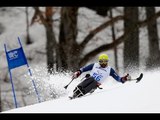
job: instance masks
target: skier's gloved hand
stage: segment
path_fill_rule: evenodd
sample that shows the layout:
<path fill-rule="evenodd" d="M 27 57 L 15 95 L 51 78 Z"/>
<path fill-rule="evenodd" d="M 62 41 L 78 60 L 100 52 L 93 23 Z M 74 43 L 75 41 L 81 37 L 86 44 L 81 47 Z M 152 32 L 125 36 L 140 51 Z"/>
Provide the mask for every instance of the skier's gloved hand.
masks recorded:
<path fill-rule="evenodd" d="M 126 75 L 125 76 L 121 78 L 121 82 L 124 83 L 127 81 L 129 81 L 131 78 L 132 77 L 128 74 Z"/>
<path fill-rule="evenodd" d="M 73 74 L 72 79 L 74 79 L 78 78 L 81 74 L 81 70 L 79 70 L 74 73 Z"/>

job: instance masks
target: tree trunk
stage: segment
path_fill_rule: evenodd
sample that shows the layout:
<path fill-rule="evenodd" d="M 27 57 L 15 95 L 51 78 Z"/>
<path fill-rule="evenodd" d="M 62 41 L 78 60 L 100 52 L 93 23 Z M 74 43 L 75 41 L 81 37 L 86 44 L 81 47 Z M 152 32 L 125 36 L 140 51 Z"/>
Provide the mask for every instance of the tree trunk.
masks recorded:
<path fill-rule="evenodd" d="M 63 71 L 66 70 L 74 70 L 78 68 L 79 58 L 80 50 L 79 52 L 77 41 L 76 43 L 77 33 L 77 21 L 78 7 L 63 7 L 61 10 L 61 21 L 60 26 L 59 43 L 59 59 L 60 57 L 59 69 Z"/>
<path fill-rule="evenodd" d="M 117 73 L 119 71 L 118 66 L 118 62 L 117 49 L 116 45 L 114 45 L 114 54 L 115 62 L 115 66 Z M 116 38 L 115 33 L 114 24 L 113 22 L 111 26 L 112 36 L 113 42 L 115 42 Z M 112 13 L 112 9 L 110 9 L 110 18 L 113 19 Z"/>
<path fill-rule="evenodd" d="M 159 63 L 160 58 L 159 47 L 159 43 L 158 39 L 159 41 L 157 30 L 157 25 L 156 18 L 152 23 L 148 23 L 147 28 L 148 26 L 148 30 L 149 44 L 149 56 L 147 61 L 146 64 L 147 69 L 152 69 L 152 68 L 160 66 L 160 61 Z M 151 19 L 149 18 L 155 14 L 155 8 L 153 7 L 146 7 L 146 11 L 147 19 Z"/>
<path fill-rule="evenodd" d="M 56 40 L 55 35 L 53 29 L 52 13 L 52 7 L 46 7 L 46 22 L 45 26 L 46 30 L 47 41 L 46 45 L 47 57 L 47 63 L 48 71 L 49 73 L 53 73 L 54 71 L 54 62 L 55 64 L 54 55 L 54 51 L 56 48 Z"/>
<path fill-rule="evenodd" d="M 28 12 L 28 8 L 27 6 L 25 10 L 26 16 L 26 31 L 27 35 L 26 36 L 26 44 L 31 44 L 33 42 L 30 40 L 29 31 L 29 22 L 28 15 L 29 17 Z"/>
<path fill-rule="evenodd" d="M 55 39 L 55 35 L 54 37 L 52 26 L 47 26 L 46 29 L 47 42 L 46 46 L 47 56 L 47 64 L 48 72 L 51 73 L 53 72 L 54 68 L 54 62 L 55 64 L 53 53 L 54 55 L 54 46 L 55 48 L 53 40 L 54 42 Z"/>
<path fill-rule="evenodd" d="M 112 9 L 114 7 L 86 7 L 92 10 L 96 11 L 97 14 L 102 16 L 105 17 L 107 16 L 108 11 Z"/>
<path fill-rule="evenodd" d="M 39 22 L 40 22 L 44 25 L 46 32 L 46 40 L 47 38 L 46 44 L 47 60 L 47 65 L 48 71 L 49 73 L 53 73 L 55 69 L 54 68 L 54 63 L 57 61 L 55 60 L 54 59 L 54 52 L 56 52 L 57 44 L 55 36 L 53 29 L 53 22 L 52 18 L 54 11 L 53 13 L 53 8 L 51 7 L 45 7 L 45 14 L 43 14 L 43 12 L 39 10 L 39 7 L 34 7 L 35 11 L 35 13 L 32 19 L 31 25 L 32 24 L 36 21 Z"/>
<path fill-rule="evenodd" d="M 131 30 L 132 30 L 131 32 L 130 31 L 129 37 L 124 43 L 124 68 L 127 72 L 134 70 L 138 70 L 139 66 L 139 34 L 138 27 L 134 27 L 137 26 L 138 20 L 138 7 L 125 7 L 124 9 L 125 19 L 124 23 L 125 31 L 126 32 L 130 30 Z M 136 28 L 134 29 L 133 30 L 131 29 L 133 28 Z"/>

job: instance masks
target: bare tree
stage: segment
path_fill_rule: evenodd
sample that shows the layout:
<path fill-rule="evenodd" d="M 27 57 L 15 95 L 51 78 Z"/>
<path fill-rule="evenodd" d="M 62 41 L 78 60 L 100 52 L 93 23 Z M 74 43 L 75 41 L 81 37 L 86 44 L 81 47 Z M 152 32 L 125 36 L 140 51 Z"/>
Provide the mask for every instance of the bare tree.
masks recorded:
<path fill-rule="evenodd" d="M 101 52 L 108 50 L 113 49 L 115 45 L 116 45 L 116 46 L 129 39 L 130 38 L 130 34 L 132 34 L 134 30 L 137 30 L 137 28 L 146 26 L 149 23 L 151 23 L 159 17 L 160 17 L 160 12 L 158 12 L 154 15 L 153 15 L 148 19 L 146 19 L 142 21 L 138 21 L 137 25 L 130 25 L 130 26 L 127 31 L 123 32 L 125 33 L 123 34 L 115 40 L 116 41 L 108 44 L 105 44 L 97 48 L 96 48 L 92 51 L 86 54 L 85 54 L 83 58 L 81 58 L 79 65 L 81 66 L 85 64 L 86 64 L 86 62 L 90 60 L 96 55 Z M 89 41 L 92 40 L 92 39 L 95 35 L 103 30 L 109 26 L 113 23 L 117 22 L 121 20 L 124 20 L 125 15 L 121 15 L 117 16 L 110 20 L 103 23 L 99 26 L 96 28 L 92 30 L 91 31 L 84 39 L 82 43 L 80 45 L 80 49 L 82 49 L 83 50 L 86 46 Z"/>
<path fill-rule="evenodd" d="M 114 48 L 114 46 L 116 46 L 123 42 L 126 38 L 127 40 L 127 33 L 125 33 L 125 34 L 116 39 L 116 41 L 108 44 L 109 43 L 104 43 L 104 44 L 100 46 L 95 48 L 95 49 L 90 52 L 86 54 L 85 54 L 83 58 L 81 58 L 81 60 L 79 64 L 81 66 L 85 64 L 87 64 L 85 63 L 93 58 L 93 57 L 101 52 L 109 50 Z M 87 45 L 88 42 L 91 41 L 94 36 L 100 32 L 108 27 L 112 24 L 120 20 L 123 20 L 124 16 L 122 15 L 118 15 L 120 16 L 117 16 L 112 19 L 110 19 L 110 20 L 103 23 L 99 26 L 89 32 L 87 36 L 85 37 L 83 41 L 80 45 L 80 47 L 82 50 L 83 52 L 83 50 Z"/>
<path fill-rule="evenodd" d="M 123 41 L 121 38 L 114 42 L 110 44 L 106 44 L 101 46 L 90 52 L 83 57 L 81 55 L 82 53 L 86 46 L 87 48 L 87 43 L 92 40 L 92 39 L 95 35 L 103 30 L 107 27 L 111 25 L 115 22 L 119 20 L 123 20 L 123 16 L 118 16 L 102 24 L 96 28 L 91 31 L 84 39 L 79 45 L 76 40 L 77 32 L 77 15 L 78 9 L 75 7 L 63 7 L 61 11 L 61 23 L 60 28 L 59 45 L 58 45 L 60 49 L 59 50 L 60 55 L 61 59 L 61 64 L 63 69 L 61 70 L 75 70 L 79 68 L 79 67 L 83 65 L 89 60 L 99 53 L 108 49 L 112 48 Z"/>
<path fill-rule="evenodd" d="M 39 7 L 34 7 L 35 11 L 35 13 L 32 19 L 32 23 L 34 23 L 34 21 L 38 21 L 42 23 L 44 26 L 46 30 L 46 34 L 47 40 L 46 44 L 47 58 L 47 63 L 48 71 L 49 73 L 53 73 L 54 64 L 55 62 L 54 55 L 53 55 L 56 49 L 56 43 L 57 45 L 55 35 L 53 29 L 53 22 L 52 17 L 55 12 L 52 7 L 46 7 L 45 9 L 45 13 L 44 15 L 42 11 L 40 11 Z"/>
<path fill-rule="evenodd" d="M 92 40 L 92 39 L 96 34 L 100 32 L 104 29 L 109 26 L 113 23 L 119 20 L 123 20 L 123 16 L 118 16 L 109 21 L 106 22 L 102 24 L 90 32 L 79 45 L 76 40 L 77 36 L 77 22 L 78 8 L 76 7 L 62 7 L 61 10 L 61 16 L 60 29 L 59 40 L 59 44 L 57 44 L 57 48 L 58 48 L 56 56 L 58 69 L 63 71 L 66 70 L 75 70 L 79 68 L 79 66 L 83 65 L 90 59 L 95 55 L 101 52 L 111 48 L 116 45 L 121 43 L 123 40 L 124 39 L 119 39 L 110 45 L 106 44 L 108 45 L 108 47 L 104 46 L 99 46 L 101 47 L 97 48 L 84 56 L 85 57 L 81 57 L 81 54 L 87 45 L 88 42 Z"/>
<path fill-rule="evenodd" d="M 51 52 L 46 56 L 48 56 L 48 60 L 50 60 L 47 64 L 56 62 L 57 68 L 57 70 L 61 71 L 72 70 L 72 71 L 78 69 L 79 67 L 84 65 L 96 55 L 100 53 L 101 52 L 106 51 L 110 49 L 112 49 L 116 46 L 120 44 L 124 41 L 131 42 L 132 46 L 131 50 L 129 52 L 130 56 L 126 56 L 129 57 L 125 60 L 131 59 L 132 66 L 136 66 L 138 69 L 139 63 L 139 54 L 138 49 L 139 51 L 138 44 L 138 28 L 145 25 L 150 22 L 159 17 L 159 13 L 158 13 L 150 19 L 142 21 L 138 21 L 138 9 L 137 7 L 132 10 L 130 10 L 130 13 L 126 13 L 125 16 L 121 15 L 114 17 L 108 21 L 108 20 L 95 28 L 89 32 L 87 36 L 83 39 L 81 43 L 76 42 L 77 38 L 77 23 L 78 7 L 62 7 L 61 10 L 60 33 L 59 31 L 59 42 L 56 42 L 53 31 L 50 25 L 50 30 L 48 26 L 48 23 L 45 16 L 39 9 L 40 8 L 35 7 L 35 12 L 36 12 L 34 17 L 37 16 L 41 19 L 40 20 L 44 25 L 46 29 L 46 31 L 48 30 L 47 38 L 48 42 L 51 34 L 53 43 L 49 44 L 51 51 L 48 51 L 49 49 L 46 51 Z M 107 42 L 100 46 L 85 54 L 83 54 L 83 52 L 89 42 L 92 41 L 92 38 L 105 29 L 109 26 L 111 26 L 116 22 L 121 20 L 125 20 L 123 18 L 131 20 L 125 25 L 127 26 L 124 33 L 119 38 L 115 38 L 113 42 L 108 44 Z M 127 14 L 133 14 L 133 16 L 129 18 L 126 18 Z M 53 52 L 55 55 L 55 59 L 53 59 Z M 50 18 L 54 14 L 49 14 Z M 50 68 L 53 68 L 53 64 L 51 64 Z M 53 25 L 52 21 L 49 23 Z M 127 48 L 125 49 L 129 49 L 131 48 Z M 128 60 L 126 63 L 128 62 L 128 64 L 129 64 Z M 128 66 L 127 63 L 126 66 Z M 134 56 L 133 58 L 131 57 Z M 50 55 L 50 59 L 49 58 Z"/>
<path fill-rule="evenodd" d="M 26 19 L 26 34 L 27 32 L 26 40 L 26 44 L 31 44 L 33 42 L 30 40 L 29 31 L 29 20 L 28 7 L 25 7 Z"/>
<path fill-rule="evenodd" d="M 147 26 L 148 30 L 149 44 L 149 55 L 148 59 L 146 63 L 147 69 L 151 69 L 157 67 L 159 67 L 160 65 L 159 59 L 160 59 L 159 45 L 159 41 L 157 29 L 157 23 L 156 18 L 152 23 L 148 23 Z M 146 11 L 147 19 L 150 19 L 151 17 L 151 16 L 155 15 L 155 8 L 153 7 L 146 7 Z"/>
<path fill-rule="evenodd" d="M 108 14 L 107 15 L 108 11 L 112 9 L 114 7 L 86 7 L 92 10 L 96 11 L 97 14 L 105 17 L 105 16 L 109 15 Z"/>
<path fill-rule="evenodd" d="M 59 43 L 59 55 L 58 53 L 61 63 L 59 63 L 59 68 L 63 70 L 67 70 L 68 69 L 72 70 L 73 69 L 77 69 L 78 64 L 77 64 L 79 56 L 80 52 L 78 48 L 78 45 L 76 41 L 77 35 L 77 23 L 78 7 L 63 7 L 61 10 L 61 21 L 60 26 Z"/>
<path fill-rule="evenodd" d="M 117 49 L 116 45 L 114 45 L 114 51 L 115 65 L 116 71 L 119 71 L 118 66 L 118 62 Z M 115 34 L 114 23 L 111 25 L 112 36 L 113 42 L 115 42 L 116 38 Z M 110 15 L 110 18 L 113 19 L 112 10 L 111 8 L 109 11 Z"/>
<path fill-rule="evenodd" d="M 130 30 L 131 30 L 129 34 L 129 38 L 125 40 L 124 45 L 124 69 L 128 71 L 133 69 L 130 68 L 137 69 L 139 68 L 139 33 L 138 29 L 139 31 L 138 24 L 138 7 L 125 7 L 124 10 L 125 18 L 124 23 L 125 31 L 123 32 L 126 32 Z M 131 29 L 131 28 L 135 28 L 136 29 Z"/>

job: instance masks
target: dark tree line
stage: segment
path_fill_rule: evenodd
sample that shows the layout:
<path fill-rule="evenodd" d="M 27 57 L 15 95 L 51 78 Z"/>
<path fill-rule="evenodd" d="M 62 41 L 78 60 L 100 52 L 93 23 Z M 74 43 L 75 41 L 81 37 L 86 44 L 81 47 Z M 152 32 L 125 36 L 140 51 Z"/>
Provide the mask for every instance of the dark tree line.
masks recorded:
<path fill-rule="evenodd" d="M 125 7 L 124 10 L 124 16 L 125 14 L 124 23 L 124 32 L 130 31 L 129 36 L 128 34 L 129 38 L 124 41 L 124 51 L 123 49 L 124 57 L 124 67 L 127 71 L 131 69 L 130 68 L 134 66 L 133 70 L 134 69 L 140 68 L 139 67 L 139 29 L 140 28 L 136 27 L 138 22 L 138 7 Z M 133 29 L 134 28 L 136 29 Z"/>
<path fill-rule="evenodd" d="M 159 44 L 159 40 L 157 26 L 157 21 L 155 18 L 152 23 L 147 24 L 148 31 L 149 47 L 149 55 L 148 59 L 146 63 L 147 69 L 151 69 L 156 67 L 159 66 L 160 66 L 160 53 Z M 155 8 L 153 7 L 146 7 L 146 11 L 147 19 L 151 19 L 151 17 L 155 15 Z"/>
<path fill-rule="evenodd" d="M 57 41 L 53 29 L 54 25 L 54 21 L 52 19 L 54 7 L 46 7 L 45 15 L 42 11 L 40 11 L 38 7 L 35 7 L 35 13 L 32 20 L 33 22 L 38 16 L 41 23 L 45 26 L 46 32 L 46 36 L 47 40 L 46 44 L 47 60 L 48 69 L 51 74 L 55 69 L 59 71 L 64 71 L 69 70 L 73 71 L 84 65 L 95 56 L 100 53 L 108 50 L 112 49 L 116 52 L 116 46 L 124 42 L 124 66 L 125 70 L 129 70 L 131 68 L 135 69 L 139 69 L 139 41 L 139 28 L 142 27 L 147 26 L 148 30 L 149 46 L 149 57 L 146 64 L 148 69 L 152 66 L 156 66 L 160 64 L 158 60 L 159 56 L 159 46 L 158 39 L 159 39 L 157 31 L 157 23 L 156 21 L 159 16 L 160 12 L 155 13 L 155 7 L 146 7 L 146 12 L 147 18 L 143 21 L 139 21 L 139 12 L 138 7 L 124 7 L 124 14 L 113 17 L 111 16 L 111 19 L 103 23 L 92 30 L 88 34 L 82 41 L 83 42 L 79 43 L 77 41 L 78 28 L 77 30 L 78 13 L 79 7 L 61 7 L 60 18 L 59 36 Z M 108 44 L 107 42 L 100 46 L 85 54 L 83 52 L 87 45 L 96 35 L 98 33 L 110 26 L 112 26 L 112 36 L 113 42 Z M 124 34 L 119 37 L 120 38 L 115 38 L 114 28 L 114 24 L 120 20 L 124 21 Z M 95 10 L 99 15 L 106 16 L 112 14 L 111 11 L 115 7 L 90 7 L 89 9 Z M 117 64 L 117 61 L 114 62 Z M 115 66 L 118 68 L 118 65 Z M 56 67 L 53 66 L 56 65 Z M 116 58 L 116 53 L 115 55 Z"/>

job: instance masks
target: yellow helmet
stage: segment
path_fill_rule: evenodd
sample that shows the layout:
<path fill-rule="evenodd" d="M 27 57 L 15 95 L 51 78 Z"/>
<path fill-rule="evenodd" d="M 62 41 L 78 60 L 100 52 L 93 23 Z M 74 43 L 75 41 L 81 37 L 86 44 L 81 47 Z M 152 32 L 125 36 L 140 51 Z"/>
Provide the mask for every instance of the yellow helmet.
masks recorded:
<path fill-rule="evenodd" d="M 109 59 L 107 54 L 102 54 L 98 56 L 100 57 L 98 59 L 100 60 L 98 61 L 103 60 L 107 60 L 108 62 Z"/>

